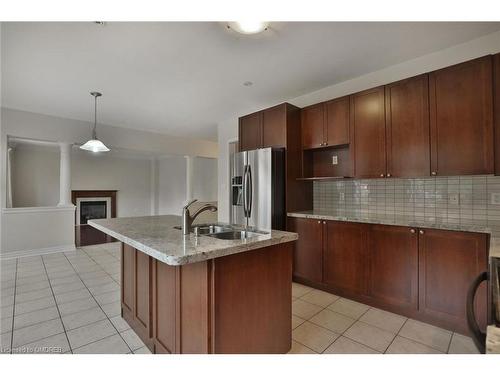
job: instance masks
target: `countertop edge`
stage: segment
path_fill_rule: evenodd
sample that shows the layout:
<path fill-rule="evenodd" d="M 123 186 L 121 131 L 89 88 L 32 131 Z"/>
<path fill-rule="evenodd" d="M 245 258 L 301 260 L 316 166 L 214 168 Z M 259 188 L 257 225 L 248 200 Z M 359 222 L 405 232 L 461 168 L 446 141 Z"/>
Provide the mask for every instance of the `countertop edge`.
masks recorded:
<path fill-rule="evenodd" d="M 106 227 L 89 220 L 88 224 L 93 227 L 142 252 L 162 262 L 172 266 L 178 266 L 207 260 L 229 255 L 241 253 L 283 243 L 292 242 L 298 240 L 298 234 L 290 232 L 286 235 L 276 238 L 269 238 L 256 242 L 244 243 L 231 247 L 218 250 L 212 250 L 209 252 L 202 252 L 194 254 L 184 255 L 167 255 L 161 252 Z"/>

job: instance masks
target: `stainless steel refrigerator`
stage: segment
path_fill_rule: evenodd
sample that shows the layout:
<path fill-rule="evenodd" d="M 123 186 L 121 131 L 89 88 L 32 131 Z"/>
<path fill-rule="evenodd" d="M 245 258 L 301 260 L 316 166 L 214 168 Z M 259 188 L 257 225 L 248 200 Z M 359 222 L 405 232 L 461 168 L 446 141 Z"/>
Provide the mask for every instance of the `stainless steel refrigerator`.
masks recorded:
<path fill-rule="evenodd" d="M 266 148 L 236 153 L 232 159 L 231 164 L 230 192 L 231 198 L 231 223 L 246 226 L 260 230 L 285 229 L 285 149 Z"/>

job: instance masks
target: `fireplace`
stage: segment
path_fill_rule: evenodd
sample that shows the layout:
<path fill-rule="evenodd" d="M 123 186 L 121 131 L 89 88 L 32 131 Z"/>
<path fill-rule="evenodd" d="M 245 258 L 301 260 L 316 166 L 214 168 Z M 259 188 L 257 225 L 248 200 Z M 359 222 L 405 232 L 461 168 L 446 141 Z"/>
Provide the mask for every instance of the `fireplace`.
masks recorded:
<path fill-rule="evenodd" d="M 88 220 L 97 219 L 111 218 L 111 198 L 107 197 L 84 197 L 76 199 L 76 225 L 87 225 Z"/>
<path fill-rule="evenodd" d="M 117 241 L 109 236 L 88 225 L 88 220 L 97 219 L 112 218 L 116 217 L 116 200 L 117 190 L 74 190 L 72 193 L 72 202 L 76 205 L 75 222 L 75 238 L 76 246 L 85 246 Z"/>

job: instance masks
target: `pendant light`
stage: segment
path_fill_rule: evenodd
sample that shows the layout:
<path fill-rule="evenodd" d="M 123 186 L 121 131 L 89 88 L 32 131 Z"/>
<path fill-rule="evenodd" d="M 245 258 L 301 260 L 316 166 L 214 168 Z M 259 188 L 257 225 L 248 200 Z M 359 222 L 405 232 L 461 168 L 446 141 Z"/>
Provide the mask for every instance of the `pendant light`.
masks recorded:
<path fill-rule="evenodd" d="M 98 92 L 92 92 L 90 93 L 94 98 L 95 109 L 94 114 L 94 124 L 92 132 L 92 138 L 84 144 L 79 148 L 87 151 L 98 152 L 107 152 L 111 150 L 104 145 L 101 141 L 97 139 L 96 131 L 97 121 L 97 98 L 103 95 Z"/>

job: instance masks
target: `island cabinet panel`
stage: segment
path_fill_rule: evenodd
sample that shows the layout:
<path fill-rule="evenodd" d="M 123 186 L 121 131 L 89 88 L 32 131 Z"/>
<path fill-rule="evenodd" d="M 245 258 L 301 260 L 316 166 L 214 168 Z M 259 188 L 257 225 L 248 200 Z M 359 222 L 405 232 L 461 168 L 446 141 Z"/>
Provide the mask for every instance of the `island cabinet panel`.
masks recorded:
<path fill-rule="evenodd" d="M 387 167 L 387 177 L 411 177 L 430 176 L 430 138 L 429 113 L 428 75 L 422 75 L 391 84 L 386 86 L 385 90 L 386 110 Z"/>
<path fill-rule="evenodd" d="M 151 291 L 152 261 L 150 257 L 143 253 L 123 243 L 122 248 L 122 275 L 121 298 L 122 315 L 138 335 L 148 347 L 153 348 L 152 337 Z"/>
<path fill-rule="evenodd" d="M 446 231 L 441 230 L 421 229 L 419 233 L 419 310 L 427 317 L 434 321 L 452 329 L 467 333 L 466 308 L 466 300 L 467 292 L 475 277 L 487 269 L 487 245 L 488 241 L 487 234 Z M 478 320 L 484 328 L 486 317 L 486 288 L 482 288 L 476 296 L 476 312 Z"/>
<path fill-rule="evenodd" d="M 179 268 L 171 266 L 156 260 L 154 261 L 153 284 L 153 296 L 152 300 L 153 308 L 153 337 L 156 353 L 178 353 L 176 333 L 176 327 L 179 316 L 177 298 L 178 274 Z"/>
<path fill-rule="evenodd" d="M 286 147 L 287 144 L 286 135 L 287 111 L 286 104 L 282 104 L 262 111 L 262 148 L 273 147 Z"/>
<path fill-rule="evenodd" d="M 351 147 L 354 147 L 353 155 L 354 161 L 354 169 L 355 177 L 360 178 L 374 178 L 385 177 L 386 171 L 386 144 L 384 87 L 382 86 L 351 95 L 350 109 L 351 123 L 350 121 L 351 133 Z"/>
<path fill-rule="evenodd" d="M 323 265 L 323 275 L 324 283 L 330 286 L 336 291 L 344 292 L 349 294 L 366 296 L 368 292 L 369 255 L 367 243 L 367 233 L 370 225 L 354 223 L 331 221 L 326 221 L 325 241 Z"/>
<path fill-rule="evenodd" d="M 494 132 L 495 140 L 494 138 L 495 146 L 494 144 L 495 158 L 495 174 L 500 176 L 500 53 L 493 56 L 493 84 L 494 106 Z"/>
<path fill-rule="evenodd" d="M 262 143 L 262 112 L 258 112 L 239 118 L 239 152 L 253 150 L 261 147 Z"/>
<path fill-rule="evenodd" d="M 324 103 L 320 103 L 315 105 L 303 108 L 301 111 L 301 120 L 302 142 L 303 149 L 309 149 L 322 147 L 325 141 L 324 132 Z"/>
<path fill-rule="evenodd" d="M 287 242 L 258 249 L 199 262 L 176 266 L 168 265 L 126 245 L 122 249 L 122 315 L 131 327 L 154 353 L 188 353 L 192 354 L 213 353 L 287 353 L 291 346 L 291 317 L 292 243 Z M 132 305 L 131 310 L 126 306 L 127 301 Z M 152 319 L 147 325 L 148 314 Z"/>
<path fill-rule="evenodd" d="M 292 243 L 284 243 L 265 248 L 215 259 L 213 275 L 214 279 L 214 293 L 213 300 L 215 353 L 266 353 L 270 354 L 287 353 L 291 346 L 291 309 Z"/>
<path fill-rule="evenodd" d="M 122 243 L 121 282 L 121 299 L 122 309 L 125 309 L 132 317 L 134 306 L 134 296 L 135 292 L 134 290 L 135 258 L 135 254 L 136 250 L 130 246 Z"/>
<path fill-rule="evenodd" d="M 493 173 L 493 114 L 492 83 L 492 59 L 490 55 L 482 58 L 477 59 L 429 73 L 431 141 L 431 168 L 432 174 L 441 175 L 456 175 L 489 174 Z"/>
<path fill-rule="evenodd" d="M 314 219 L 294 218 L 288 218 L 288 230 L 299 234 L 299 238 L 295 243 L 294 249 L 293 272 L 294 277 L 298 277 L 317 282 L 322 282 L 323 276 L 323 221 Z"/>
<path fill-rule="evenodd" d="M 369 282 L 370 296 L 381 303 L 394 306 L 401 309 L 411 309 L 416 310 L 418 306 L 418 231 L 414 228 L 380 225 L 372 225 L 369 232 L 370 273 Z"/>
<path fill-rule="evenodd" d="M 349 144 L 349 127 L 350 115 L 349 110 L 350 104 L 350 100 L 348 96 L 329 101 L 325 103 L 325 146 L 334 146 Z"/>

